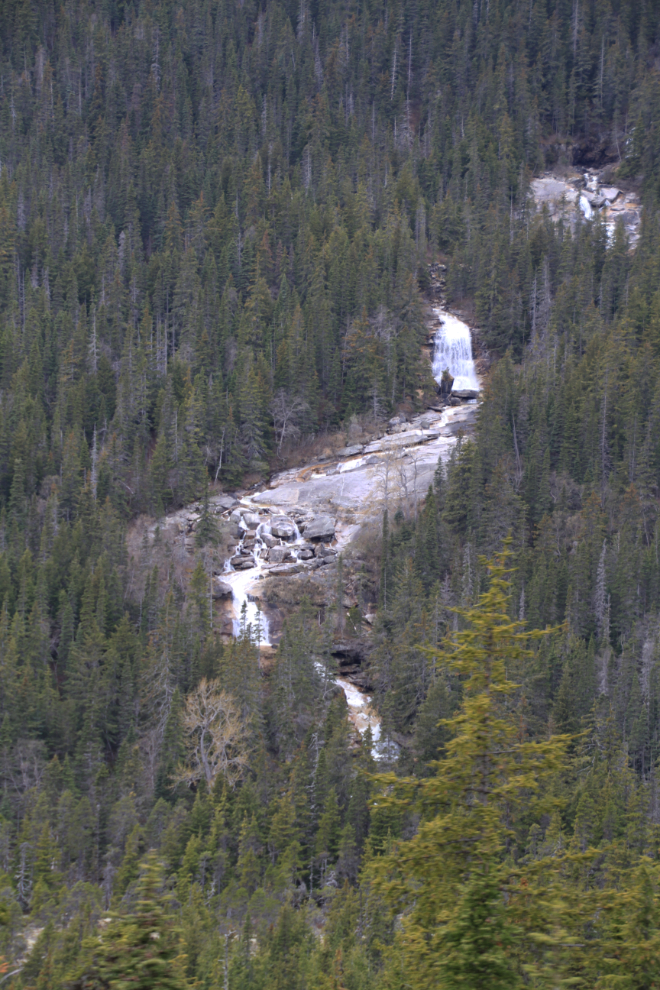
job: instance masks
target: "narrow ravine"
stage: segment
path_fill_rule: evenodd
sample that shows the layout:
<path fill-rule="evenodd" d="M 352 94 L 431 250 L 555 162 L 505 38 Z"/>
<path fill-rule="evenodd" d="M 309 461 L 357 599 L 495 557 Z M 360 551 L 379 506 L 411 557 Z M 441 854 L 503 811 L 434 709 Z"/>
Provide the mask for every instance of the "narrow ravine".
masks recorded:
<path fill-rule="evenodd" d="M 269 487 L 242 498 L 227 514 L 238 535 L 235 549 L 225 562 L 222 581 L 231 587 L 234 637 L 248 624 L 261 647 L 273 646 L 268 618 L 259 607 L 257 582 L 272 573 L 281 576 L 307 572 L 333 561 L 360 527 L 355 523 L 356 513 L 379 515 L 379 461 L 395 458 L 403 471 L 407 462 L 414 461 L 414 496 L 424 496 L 439 457 L 447 461 L 457 440 L 457 427 L 471 423 L 480 383 L 473 359 L 470 328 L 463 320 L 439 306 L 433 310 L 439 328 L 435 334 L 432 361 L 434 378 L 439 383 L 446 369 L 454 379 L 452 391 L 468 401 L 424 414 L 409 422 L 391 421 L 389 433 L 367 444 L 347 448 L 344 458 L 332 462 L 284 473 L 271 480 Z M 399 749 L 395 743 L 382 737 L 380 719 L 373 706 L 373 697 L 345 677 L 336 677 L 335 682 L 345 694 L 351 723 L 361 735 L 371 729 L 374 757 L 380 760 L 391 759 Z"/>

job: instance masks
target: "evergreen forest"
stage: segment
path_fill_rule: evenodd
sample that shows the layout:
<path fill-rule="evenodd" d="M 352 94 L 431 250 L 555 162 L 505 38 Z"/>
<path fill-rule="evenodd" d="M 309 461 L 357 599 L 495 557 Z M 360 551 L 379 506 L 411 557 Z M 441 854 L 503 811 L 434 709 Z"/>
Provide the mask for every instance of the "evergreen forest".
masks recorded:
<path fill-rule="evenodd" d="M 7 990 L 558 990 L 650 990 L 660 983 L 660 0 L 0 0 L 0 985 Z M 433 264 L 444 265 L 446 304 L 470 313 L 485 377 L 475 424 L 457 443 L 422 501 L 391 507 L 345 567 L 359 573 L 360 599 L 346 616 L 341 584 L 322 625 L 309 600 L 292 610 L 267 668 L 253 627 L 224 637 L 209 608 L 205 557 L 223 537 L 205 511 L 190 568 L 135 537 L 136 527 L 217 492 L 243 490 L 358 422 L 379 425 L 401 410 L 419 412 L 437 398 L 425 345 Z M 639 196 L 643 211 L 637 243 L 598 219 L 560 223 L 529 196 L 532 178 L 569 167 L 600 167 Z M 369 641 L 367 671 L 385 736 L 397 742 L 396 757 L 374 760 L 371 732 L 355 737 L 332 650 L 350 625 Z"/>

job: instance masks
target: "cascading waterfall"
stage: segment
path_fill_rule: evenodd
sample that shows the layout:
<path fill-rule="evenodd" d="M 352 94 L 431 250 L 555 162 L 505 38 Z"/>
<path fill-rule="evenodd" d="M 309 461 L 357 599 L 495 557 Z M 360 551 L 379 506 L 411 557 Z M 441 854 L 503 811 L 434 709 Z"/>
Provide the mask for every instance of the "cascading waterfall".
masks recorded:
<path fill-rule="evenodd" d="M 233 635 L 238 638 L 249 625 L 253 637 L 258 639 L 261 646 L 271 646 L 267 618 L 250 595 L 249 590 L 262 573 L 266 547 L 264 536 L 271 536 L 271 529 L 267 522 L 260 523 L 255 530 L 250 530 L 242 517 L 239 524 L 241 536 L 235 551 L 239 557 L 242 549 L 248 550 L 256 564 L 252 567 L 237 570 L 233 567 L 229 558 L 225 561 L 223 580 L 232 587 L 233 625 Z M 381 735 L 381 721 L 372 706 L 372 697 L 343 677 L 334 677 L 334 683 L 344 692 L 349 710 L 349 718 L 361 736 L 370 728 L 372 733 L 372 754 L 376 760 L 394 759 L 398 752 L 398 745 Z M 298 549 L 305 541 L 293 519 L 289 519 L 294 531 L 294 537 L 286 545 L 294 561 L 298 559 Z M 254 536 L 254 545 L 245 546 L 246 538 Z M 253 512 L 255 507 L 252 503 L 246 511 Z"/>
<path fill-rule="evenodd" d="M 223 579 L 232 587 L 232 601 L 234 614 L 233 625 L 233 636 L 238 637 L 243 630 L 243 625 L 250 626 L 253 636 L 259 640 L 260 645 L 271 646 L 267 616 L 260 610 L 258 603 L 251 599 L 249 588 L 262 573 L 266 547 L 263 535 L 270 535 L 270 528 L 266 522 L 259 524 L 254 533 L 254 545 L 249 549 L 255 561 L 255 566 L 242 570 L 237 570 L 233 567 L 229 558 L 225 561 Z M 295 533 L 294 539 L 288 545 L 293 561 L 297 560 L 296 545 L 303 544 L 304 540 L 295 522 L 291 520 Z M 239 524 L 242 534 L 234 553 L 239 554 L 244 547 L 246 537 L 251 533 L 242 517 Z"/>
<path fill-rule="evenodd" d="M 444 371 L 448 368 L 454 379 L 453 389 L 479 391 L 480 387 L 473 360 L 471 337 L 469 327 L 454 315 L 442 309 L 433 310 L 442 324 L 435 337 L 435 346 L 433 358 L 433 376 L 439 384 Z"/>

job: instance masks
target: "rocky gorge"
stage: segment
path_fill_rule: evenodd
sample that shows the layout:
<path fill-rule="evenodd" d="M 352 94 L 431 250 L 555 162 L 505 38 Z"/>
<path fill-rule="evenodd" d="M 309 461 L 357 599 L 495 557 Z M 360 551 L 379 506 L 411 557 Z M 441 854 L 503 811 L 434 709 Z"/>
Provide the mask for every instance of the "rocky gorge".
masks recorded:
<path fill-rule="evenodd" d="M 338 671 L 336 682 L 346 695 L 351 722 L 361 734 L 371 728 L 375 755 L 381 757 L 391 752 L 391 741 L 380 739 L 380 722 L 372 708 L 368 670 L 369 630 L 375 616 L 376 603 L 365 598 L 364 562 L 359 537 L 380 522 L 384 508 L 395 509 L 403 504 L 414 511 L 428 490 L 439 460 L 447 461 L 460 436 L 469 433 L 475 421 L 480 383 L 472 353 L 469 325 L 441 305 L 432 305 L 428 311 L 431 364 L 439 389 L 438 403 L 411 416 L 399 411 L 380 431 L 359 439 L 349 433 L 345 447 L 322 453 L 314 462 L 278 473 L 251 491 L 211 494 L 206 507 L 197 502 L 149 525 L 148 540 L 167 539 L 183 559 L 193 561 L 197 545 L 196 532 L 205 510 L 215 518 L 223 535 L 224 561 L 210 565 L 210 592 L 214 621 L 223 637 L 236 637 L 248 631 L 258 644 L 263 668 L 267 670 L 287 616 L 306 600 L 323 624 L 329 608 L 352 618 L 341 622 L 343 634 L 335 638 L 332 648 Z M 438 296 L 442 288 L 442 275 L 437 267 L 430 273 Z"/>
<path fill-rule="evenodd" d="M 621 223 L 631 249 L 635 247 L 639 239 L 642 207 L 637 190 L 623 184 L 617 177 L 612 167 L 604 169 L 588 169 L 566 168 L 560 172 L 549 172 L 532 180 L 530 186 L 530 195 L 536 210 L 547 209 L 551 218 L 556 222 L 563 220 L 573 229 L 578 221 L 599 219 L 603 222 L 609 240 L 613 239 L 617 225 Z"/>

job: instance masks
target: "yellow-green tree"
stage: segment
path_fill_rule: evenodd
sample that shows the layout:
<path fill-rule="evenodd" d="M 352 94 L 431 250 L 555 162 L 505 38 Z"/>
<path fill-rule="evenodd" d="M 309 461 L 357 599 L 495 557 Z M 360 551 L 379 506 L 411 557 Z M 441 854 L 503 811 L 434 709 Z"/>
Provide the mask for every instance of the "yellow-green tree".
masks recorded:
<path fill-rule="evenodd" d="M 508 550 L 488 564 L 488 585 L 475 606 L 458 611 L 464 628 L 451 634 L 440 651 L 434 651 L 436 665 L 446 667 L 462 681 L 462 700 L 456 716 L 442 721 L 450 737 L 430 777 L 419 779 L 382 775 L 377 803 L 399 804 L 404 811 L 420 817 L 415 837 L 398 841 L 372 863 L 374 882 L 399 916 L 386 968 L 386 985 L 404 985 L 416 990 L 505 988 L 522 985 L 520 942 L 526 936 L 520 921 L 520 899 L 513 896 L 512 860 L 508 853 L 521 819 L 551 805 L 544 784 L 562 768 L 568 735 L 541 740 L 527 739 L 519 717 L 519 689 L 512 677 L 531 656 L 522 624 L 509 618 Z"/>
<path fill-rule="evenodd" d="M 133 912 L 119 915 L 96 937 L 83 944 L 83 954 L 88 956 L 81 974 L 68 985 L 73 990 L 150 990 L 158 986 L 159 990 L 183 990 L 187 985 L 178 935 L 174 927 L 172 913 L 168 911 L 163 868 L 152 851 L 141 864 L 141 873 L 137 890 L 137 902 Z"/>

